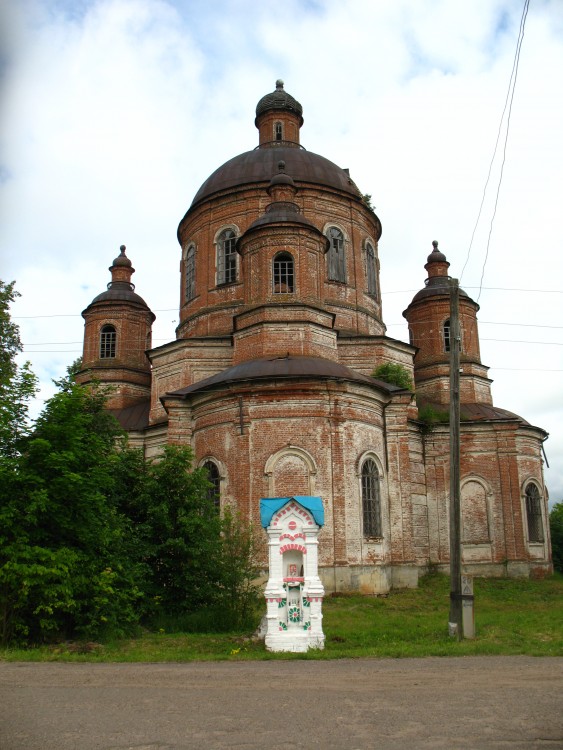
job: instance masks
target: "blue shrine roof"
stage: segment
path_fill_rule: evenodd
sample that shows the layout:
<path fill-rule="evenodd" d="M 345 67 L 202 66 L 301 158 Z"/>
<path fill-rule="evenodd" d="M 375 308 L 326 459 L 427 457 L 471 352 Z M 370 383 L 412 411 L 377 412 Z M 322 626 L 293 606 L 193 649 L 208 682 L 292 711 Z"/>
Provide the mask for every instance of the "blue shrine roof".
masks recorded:
<path fill-rule="evenodd" d="M 293 500 L 311 513 L 316 523 L 320 526 L 324 526 L 324 510 L 321 497 L 315 496 L 289 496 L 291 497 L 268 498 L 262 498 L 260 501 L 260 514 L 261 524 L 264 528 L 268 527 L 274 514 L 288 503 Z"/>

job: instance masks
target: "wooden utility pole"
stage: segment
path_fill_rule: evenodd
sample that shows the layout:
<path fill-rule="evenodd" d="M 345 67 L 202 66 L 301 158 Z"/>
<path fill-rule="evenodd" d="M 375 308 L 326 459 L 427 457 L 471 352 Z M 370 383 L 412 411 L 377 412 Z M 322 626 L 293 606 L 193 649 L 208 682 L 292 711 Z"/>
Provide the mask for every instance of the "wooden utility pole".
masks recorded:
<path fill-rule="evenodd" d="M 457 279 L 450 279 L 450 409 L 449 413 L 450 433 L 450 599 L 449 630 L 450 634 L 458 639 L 463 639 L 462 608 L 461 567 L 461 518 L 460 485 L 460 347 L 459 304 L 459 283 Z"/>

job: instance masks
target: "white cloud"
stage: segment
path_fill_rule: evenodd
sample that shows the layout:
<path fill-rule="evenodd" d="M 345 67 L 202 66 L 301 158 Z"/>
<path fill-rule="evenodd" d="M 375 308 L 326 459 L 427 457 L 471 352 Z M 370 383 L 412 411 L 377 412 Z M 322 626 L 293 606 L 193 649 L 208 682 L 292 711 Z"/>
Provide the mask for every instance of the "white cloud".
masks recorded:
<path fill-rule="evenodd" d="M 434 238 L 451 261 L 451 275 L 459 276 L 467 254 L 508 85 L 522 8 L 509 0 L 478 0 L 470 4 L 439 0 L 324 0 L 320 2 L 293 0 L 281 4 L 218 0 L 212 3 L 133 0 L 12 2 L 3 4 L 6 58 L 0 140 L 2 163 L 0 188 L 2 276 L 17 279 L 22 296 L 14 312 L 19 315 L 78 314 L 109 281 L 108 267 L 124 242 L 135 267 L 137 290 L 157 312 L 155 344 L 173 338 L 179 293 L 177 226 L 202 181 L 224 161 L 258 143 L 253 123 L 255 103 L 282 76 L 287 90 L 304 104 L 303 145 L 349 169 L 360 190 L 371 193 L 384 230 L 380 248 L 385 317 L 390 335 L 406 339 L 401 313 L 425 278 L 424 264 Z M 531 289 L 563 289 L 558 215 L 562 173 L 563 7 L 557 0 L 530 3 L 514 101 L 504 175 L 480 300 L 482 360 L 491 367 L 495 402 L 546 428 L 552 435 L 546 446 L 552 468 L 545 473 L 554 499 L 563 498 L 563 438 L 560 388 L 563 352 L 562 294 L 535 293 Z M 77 356 L 81 345 L 33 343 L 81 341 L 81 317 L 20 318 L 27 353 L 45 384 Z M 495 190 L 487 199 L 461 286 L 478 295 Z M 498 182 L 498 162 L 490 184 L 493 190 Z M 517 288 L 523 292 L 494 291 L 492 287 Z M 487 339 L 548 342 L 524 344 Z M 539 327 L 508 326 L 497 323 L 532 324 Z"/>

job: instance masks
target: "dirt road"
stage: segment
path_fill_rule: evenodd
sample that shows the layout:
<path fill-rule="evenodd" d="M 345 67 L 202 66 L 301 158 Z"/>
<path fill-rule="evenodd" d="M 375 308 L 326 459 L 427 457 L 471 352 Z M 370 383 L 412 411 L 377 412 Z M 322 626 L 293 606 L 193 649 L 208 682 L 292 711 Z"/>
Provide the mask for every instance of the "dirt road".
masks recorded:
<path fill-rule="evenodd" d="M 391 660 L 367 660 L 161 664 L 96 664 L 0 663 L 0 749 L 5 750 L 190 750 L 221 748 L 287 750 L 298 748 L 364 749 L 479 748 L 541 749 L 563 748 L 563 659 L 519 657 L 470 657 Z"/>

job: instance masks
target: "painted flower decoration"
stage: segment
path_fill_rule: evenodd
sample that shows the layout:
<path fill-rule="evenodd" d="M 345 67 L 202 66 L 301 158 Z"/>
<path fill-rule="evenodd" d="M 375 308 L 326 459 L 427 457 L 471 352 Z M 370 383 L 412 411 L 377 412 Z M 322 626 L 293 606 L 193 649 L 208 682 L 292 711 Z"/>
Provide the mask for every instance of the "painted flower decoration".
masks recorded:
<path fill-rule="evenodd" d="M 289 620 L 294 623 L 296 623 L 300 621 L 301 617 L 300 608 L 298 607 L 290 607 L 288 613 Z"/>

